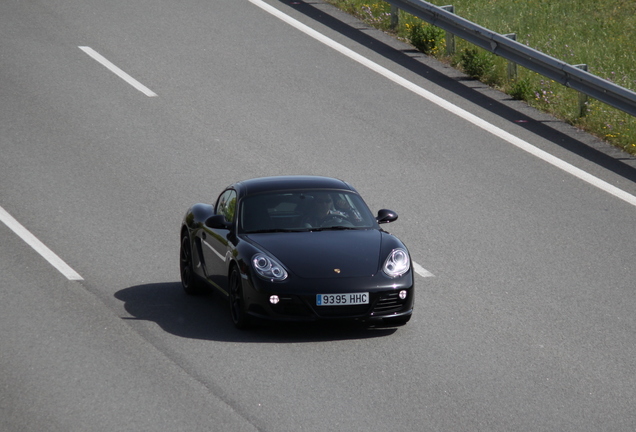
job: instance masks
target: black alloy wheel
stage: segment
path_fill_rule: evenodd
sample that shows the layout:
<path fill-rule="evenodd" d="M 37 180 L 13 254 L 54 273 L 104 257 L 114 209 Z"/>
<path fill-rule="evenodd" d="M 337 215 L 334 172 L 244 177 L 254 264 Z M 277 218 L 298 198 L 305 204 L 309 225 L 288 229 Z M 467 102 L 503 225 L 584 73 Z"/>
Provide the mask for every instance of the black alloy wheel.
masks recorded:
<path fill-rule="evenodd" d="M 233 266 L 229 279 L 229 295 L 230 309 L 232 320 L 236 328 L 242 330 L 247 329 L 250 325 L 250 316 L 246 313 L 241 283 L 241 277 L 237 268 Z"/>
<path fill-rule="evenodd" d="M 180 259 L 180 271 L 182 286 L 185 292 L 190 295 L 194 295 L 201 294 L 202 290 L 201 283 L 194 272 L 192 251 L 188 234 L 184 233 L 181 238 Z"/>

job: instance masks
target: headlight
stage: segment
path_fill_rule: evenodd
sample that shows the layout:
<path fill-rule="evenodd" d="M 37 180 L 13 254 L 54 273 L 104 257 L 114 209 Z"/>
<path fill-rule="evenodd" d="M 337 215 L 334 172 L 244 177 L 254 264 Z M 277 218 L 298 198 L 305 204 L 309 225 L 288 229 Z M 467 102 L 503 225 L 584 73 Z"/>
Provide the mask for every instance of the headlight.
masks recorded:
<path fill-rule="evenodd" d="M 383 272 L 390 277 L 397 277 L 402 275 L 408 271 L 410 267 L 410 261 L 408 253 L 405 249 L 393 249 L 385 261 L 383 268 Z"/>
<path fill-rule="evenodd" d="M 275 281 L 281 281 L 286 279 L 288 275 L 286 271 L 280 263 L 266 255 L 262 253 L 257 253 L 252 259 L 252 265 L 258 275 L 268 280 Z"/>

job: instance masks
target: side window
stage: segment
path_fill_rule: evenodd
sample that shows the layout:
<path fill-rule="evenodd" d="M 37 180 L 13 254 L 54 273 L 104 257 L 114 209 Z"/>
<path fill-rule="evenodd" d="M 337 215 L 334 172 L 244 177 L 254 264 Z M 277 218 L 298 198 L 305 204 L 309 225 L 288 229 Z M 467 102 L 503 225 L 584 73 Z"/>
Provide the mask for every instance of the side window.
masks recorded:
<path fill-rule="evenodd" d="M 215 207 L 215 214 L 221 214 L 221 208 L 225 207 L 226 197 L 228 195 L 229 191 L 224 191 L 217 199 Z"/>
<path fill-rule="evenodd" d="M 236 208 L 237 195 L 234 190 L 227 190 L 219 197 L 216 208 L 216 214 L 223 214 L 228 221 L 233 222 Z"/>

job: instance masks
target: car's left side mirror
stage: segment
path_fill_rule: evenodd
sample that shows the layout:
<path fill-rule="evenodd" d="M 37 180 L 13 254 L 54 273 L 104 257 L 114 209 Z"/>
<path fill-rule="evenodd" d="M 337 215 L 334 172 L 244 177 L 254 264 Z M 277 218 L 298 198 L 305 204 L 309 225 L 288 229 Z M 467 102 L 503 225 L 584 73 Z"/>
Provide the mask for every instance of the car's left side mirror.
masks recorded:
<path fill-rule="evenodd" d="M 396 213 L 391 210 L 385 209 L 381 209 L 380 211 L 379 209 L 376 219 L 379 224 L 388 223 L 393 222 L 398 219 L 398 217 L 397 213 Z"/>
<path fill-rule="evenodd" d="M 232 223 L 227 221 L 224 215 L 218 214 L 219 215 L 214 215 L 210 217 L 205 221 L 205 225 L 210 228 L 217 229 L 232 229 Z"/>

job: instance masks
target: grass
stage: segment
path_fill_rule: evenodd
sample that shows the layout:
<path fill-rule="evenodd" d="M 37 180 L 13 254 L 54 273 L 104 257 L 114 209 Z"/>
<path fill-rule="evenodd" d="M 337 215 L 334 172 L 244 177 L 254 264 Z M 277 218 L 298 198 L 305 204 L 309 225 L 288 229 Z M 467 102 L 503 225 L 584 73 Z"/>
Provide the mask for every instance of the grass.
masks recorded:
<path fill-rule="evenodd" d="M 636 92 L 636 2 L 632 0 L 475 0 L 429 1 L 436 5 L 454 4 L 456 14 L 500 34 L 516 33 L 517 41 L 572 65 L 587 64 L 589 72 Z M 395 29 L 390 29 L 390 5 L 380 0 L 326 0 L 339 8 L 356 16 L 370 25 L 390 33 L 402 40 L 412 44 L 421 51 L 462 69 L 469 75 L 478 79 L 586 131 L 632 154 L 636 154 L 636 118 L 593 99 L 588 100 L 585 116 L 579 117 L 578 93 L 525 68 L 518 67 L 517 79 L 511 81 L 507 80 L 507 61 L 457 38 L 456 54 L 446 58 L 444 33 L 413 16 L 400 11 L 399 26 Z"/>

